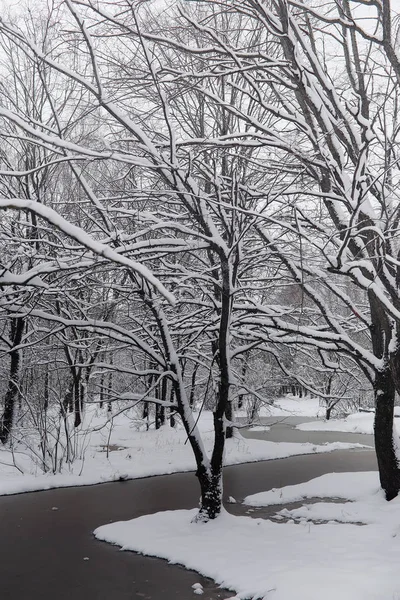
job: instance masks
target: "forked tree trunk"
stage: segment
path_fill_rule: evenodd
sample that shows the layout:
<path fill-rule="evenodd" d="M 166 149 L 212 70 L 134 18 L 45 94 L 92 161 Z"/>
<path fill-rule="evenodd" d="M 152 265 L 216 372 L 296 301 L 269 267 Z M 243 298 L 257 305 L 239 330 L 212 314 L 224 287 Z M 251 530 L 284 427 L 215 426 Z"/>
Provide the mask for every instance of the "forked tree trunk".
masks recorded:
<path fill-rule="evenodd" d="M 377 372 L 374 386 L 375 390 L 375 420 L 374 424 L 375 446 L 381 486 L 384 491 L 387 500 L 391 500 L 397 496 L 400 490 L 400 471 L 395 450 L 393 435 L 393 427 L 395 387 L 392 375 L 389 368 L 384 370 Z"/>
<path fill-rule="evenodd" d="M 201 495 L 199 512 L 193 521 L 200 522 L 206 522 L 214 519 L 220 514 L 222 506 L 222 474 L 225 439 L 225 417 L 229 388 L 229 355 L 227 339 L 226 335 L 228 331 L 226 313 L 222 310 L 224 317 L 223 333 L 219 338 L 219 351 L 221 375 L 219 390 L 214 416 L 214 445 L 211 460 L 207 457 L 199 431 L 190 406 L 183 377 L 183 371 L 172 341 L 164 313 L 158 304 L 149 303 L 149 305 L 156 319 L 166 353 L 169 368 L 175 376 L 171 380 L 171 390 L 170 399 L 172 405 L 170 411 L 176 411 L 180 416 L 196 460 L 197 470 L 196 474 L 200 484 Z M 224 299 L 229 301 L 229 295 L 225 295 Z"/>
<path fill-rule="evenodd" d="M 208 472 L 203 468 L 201 467 L 197 470 L 196 475 L 200 484 L 201 494 L 199 511 L 195 517 L 194 522 L 207 522 L 216 518 L 221 513 L 222 507 L 222 469 L 218 472 L 213 474 Z"/>
<path fill-rule="evenodd" d="M 222 480 L 223 456 L 225 440 L 225 433 L 223 425 L 223 416 L 219 415 L 218 419 L 215 443 L 212 457 L 210 462 L 207 460 L 197 427 L 194 421 L 192 426 L 184 417 L 183 411 L 181 413 L 182 421 L 185 427 L 195 458 L 197 467 L 196 476 L 200 485 L 200 498 L 199 511 L 192 521 L 205 523 L 216 518 L 221 513 L 222 507 Z M 214 423 L 216 418 L 214 414 Z"/>
<path fill-rule="evenodd" d="M 222 477 L 225 440 L 224 411 L 225 408 L 221 403 L 214 414 L 214 427 L 215 435 L 213 452 L 210 461 L 207 459 L 199 432 L 196 423 L 191 416 L 188 420 L 185 409 L 181 402 L 181 398 L 185 393 L 184 386 L 180 389 L 179 383 L 184 384 L 180 378 L 180 382 L 175 384 L 175 391 L 178 404 L 178 411 L 180 415 L 196 460 L 197 469 L 196 473 L 200 486 L 200 500 L 199 511 L 192 521 L 205 523 L 216 518 L 221 513 L 222 507 Z"/>
<path fill-rule="evenodd" d="M 225 442 L 224 413 L 224 407 L 220 404 L 214 414 L 214 428 L 215 436 L 214 447 L 210 463 L 210 467 L 207 471 L 202 465 L 198 466 L 197 475 L 200 485 L 201 490 L 200 507 L 199 512 L 195 518 L 195 522 L 205 522 L 215 519 L 221 513 L 222 507 L 222 497 L 223 487 L 222 483 L 223 461 Z"/>

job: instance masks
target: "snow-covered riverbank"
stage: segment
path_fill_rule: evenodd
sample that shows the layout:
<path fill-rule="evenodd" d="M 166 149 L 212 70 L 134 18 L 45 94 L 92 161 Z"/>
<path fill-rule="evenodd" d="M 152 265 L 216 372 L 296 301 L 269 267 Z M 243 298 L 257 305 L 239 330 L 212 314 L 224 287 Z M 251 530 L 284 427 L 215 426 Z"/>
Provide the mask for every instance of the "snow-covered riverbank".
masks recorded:
<path fill-rule="evenodd" d="M 21 442 L 13 452 L 5 448 L 0 448 L 0 495 L 79 485 L 86 485 L 122 479 L 128 479 L 195 470 L 194 458 L 184 430 L 178 424 L 174 429 L 166 425 L 159 430 L 140 431 L 129 413 L 123 413 L 114 418 L 112 423 L 107 423 L 107 413 L 94 408 L 87 410 L 83 425 L 73 433 L 72 448 L 76 455 L 75 461 L 71 464 L 64 462 L 59 473 L 43 473 L 41 460 L 38 454 L 38 443 L 33 436 L 25 441 L 25 445 Z M 226 442 L 225 464 L 230 465 L 265 460 L 269 460 L 304 454 L 330 452 L 338 449 L 355 448 L 358 444 L 332 443 L 322 445 L 290 443 L 277 443 L 259 440 L 245 439 L 239 433 L 232 439 Z M 199 426 L 202 432 L 206 450 L 210 453 L 212 446 L 212 413 L 205 411 L 199 416 Z"/>
<path fill-rule="evenodd" d="M 133 550 L 181 564 L 213 579 L 221 585 L 236 591 L 231 600 L 253 599 L 281 600 L 393 600 L 400 597 L 400 579 L 398 567 L 400 559 L 399 529 L 400 499 L 387 503 L 380 489 L 377 472 L 328 474 L 302 484 L 273 490 L 246 498 L 246 502 L 254 506 L 280 504 L 313 498 L 341 498 L 339 503 L 319 501 L 296 509 L 279 511 L 279 516 L 285 521 L 280 523 L 256 518 L 232 516 L 224 512 L 216 521 L 201 525 L 190 522 L 197 511 L 170 511 L 142 517 L 126 522 L 115 523 L 98 528 L 95 533 L 98 538 L 118 545 L 125 550 Z"/>

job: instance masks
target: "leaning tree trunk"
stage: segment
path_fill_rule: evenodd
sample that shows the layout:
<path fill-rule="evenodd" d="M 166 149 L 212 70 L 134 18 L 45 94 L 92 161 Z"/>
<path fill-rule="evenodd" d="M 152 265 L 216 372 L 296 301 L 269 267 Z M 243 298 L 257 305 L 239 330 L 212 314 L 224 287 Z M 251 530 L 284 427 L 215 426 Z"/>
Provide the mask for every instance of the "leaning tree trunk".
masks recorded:
<path fill-rule="evenodd" d="M 388 367 L 387 369 L 377 372 L 374 385 L 375 397 L 375 420 L 374 424 L 375 446 L 381 486 L 384 491 L 387 500 L 391 500 L 397 496 L 400 490 L 400 471 L 396 454 L 393 436 L 395 387 L 391 371 Z"/>
<path fill-rule="evenodd" d="M 195 401 L 196 379 L 199 366 L 198 364 L 195 364 L 192 372 L 191 379 L 190 396 L 189 400 L 190 408 L 193 409 L 195 402 Z"/>
<path fill-rule="evenodd" d="M 222 479 L 223 459 L 225 443 L 225 428 L 224 421 L 225 407 L 222 403 L 218 403 L 214 415 L 214 428 L 215 436 L 211 461 L 207 457 L 196 422 L 191 411 L 178 362 L 170 366 L 177 377 L 173 385 L 179 413 L 195 457 L 197 468 L 196 473 L 200 486 L 200 503 L 199 510 L 193 522 L 207 522 L 216 518 L 222 512 Z"/>
<path fill-rule="evenodd" d="M 171 336 L 167 320 L 163 311 L 158 304 L 149 302 L 149 306 L 155 317 L 166 353 L 167 363 L 174 376 L 172 380 L 172 386 L 170 398 L 174 405 L 171 409 L 175 409 L 180 416 L 195 457 L 197 469 L 196 474 L 200 484 L 201 495 L 199 512 L 193 521 L 200 522 L 206 522 L 214 519 L 220 514 L 222 507 L 222 474 L 225 439 L 225 421 L 226 401 L 229 396 L 229 357 L 228 338 L 229 330 L 227 326 L 229 321 L 222 305 L 221 313 L 224 325 L 219 337 L 219 356 L 221 360 L 218 366 L 223 365 L 223 376 L 221 373 L 219 391 L 214 416 L 214 445 L 211 460 L 207 457 L 201 437 L 189 403 L 183 378 L 183 370 Z M 223 297 L 225 303 L 230 300 L 229 294 L 224 293 Z"/>
<path fill-rule="evenodd" d="M 12 349 L 10 353 L 10 369 L 7 389 L 4 400 L 4 410 L 0 420 L 0 441 L 4 444 L 6 444 L 10 436 L 14 418 L 15 406 L 19 396 L 19 377 L 20 373 L 21 351 L 17 348 L 21 342 L 24 328 L 24 320 L 21 318 L 11 320 L 11 335 Z"/>

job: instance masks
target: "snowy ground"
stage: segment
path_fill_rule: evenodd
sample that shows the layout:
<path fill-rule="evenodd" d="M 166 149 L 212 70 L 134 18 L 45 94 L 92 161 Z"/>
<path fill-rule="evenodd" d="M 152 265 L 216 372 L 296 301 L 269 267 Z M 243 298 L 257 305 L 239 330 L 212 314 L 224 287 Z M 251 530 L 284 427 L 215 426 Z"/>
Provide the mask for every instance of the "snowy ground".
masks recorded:
<path fill-rule="evenodd" d="M 98 528 L 95 533 L 98 538 L 119 545 L 123 549 L 165 558 L 171 562 L 181 564 L 213 579 L 223 586 L 234 591 L 236 600 L 247 598 L 273 600 L 400 600 L 400 577 L 399 573 L 400 553 L 400 499 L 387 503 L 380 489 L 377 472 L 329 474 L 299 485 L 290 486 L 249 497 L 244 501 L 254 506 L 270 504 L 283 504 L 309 498 L 341 498 L 341 502 L 316 502 L 297 509 L 281 511 L 282 522 L 233 516 L 225 513 L 214 522 L 203 524 L 190 523 L 197 511 L 172 511 L 142 517 L 131 521 L 115 523 Z M 193 591 L 201 594 L 201 588 Z"/>
<path fill-rule="evenodd" d="M 319 402 L 318 398 L 312 398 L 308 397 L 304 398 L 288 395 L 288 396 L 278 399 L 272 405 L 261 409 L 260 416 L 270 417 L 271 416 L 288 416 L 311 417 L 325 416 L 325 409 L 319 406 Z"/>
<path fill-rule="evenodd" d="M 374 412 L 369 412 L 365 413 L 362 412 L 353 414 L 343 419 L 331 419 L 327 421 L 323 420 L 319 421 L 298 424 L 296 428 L 303 431 L 332 431 L 356 433 L 367 434 L 373 434 Z M 400 407 L 395 407 L 395 415 L 398 419 L 400 416 Z"/>
<path fill-rule="evenodd" d="M 323 420 L 319 421 L 298 424 L 296 428 L 303 431 L 332 431 L 345 432 L 369 434 L 373 434 L 374 413 L 355 413 L 344 419 L 331 419 L 327 421 Z"/>
<path fill-rule="evenodd" d="M 77 458 L 71 465 L 64 463 L 61 472 L 43 474 L 42 461 L 39 456 L 33 457 L 33 451 L 38 452 L 38 441 L 26 435 L 24 449 L 21 442 L 13 453 L 4 448 L 0 448 L 0 495 L 78 485 L 87 485 L 121 479 L 128 479 L 186 471 L 195 470 L 195 465 L 191 450 L 182 427 L 173 428 L 165 426 L 159 430 L 137 431 L 137 421 L 130 415 L 122 414 L 115 418 L 110 429 L 110 424 L 103 426 L 108 414 L 94 408 L 86 412 L 84 424 L 73 434 L 72 448 Z M 239 433 L 234 439 L 227 441 L 225 464 L 229 465 L 280 458 L 296 455 L 329 452 L 339 449 L 357 447 L 357 444 L 331 443 L 322 445 L 290 443 L 277 443 L 259 440 L 244 439 Z M 200 415 L 199 424 L 207 451 L 211 452 L 212 442 L 212 413 L 205 412 Z M 66 449 L 60 446 L 59 451 L 60 457 Z"/>

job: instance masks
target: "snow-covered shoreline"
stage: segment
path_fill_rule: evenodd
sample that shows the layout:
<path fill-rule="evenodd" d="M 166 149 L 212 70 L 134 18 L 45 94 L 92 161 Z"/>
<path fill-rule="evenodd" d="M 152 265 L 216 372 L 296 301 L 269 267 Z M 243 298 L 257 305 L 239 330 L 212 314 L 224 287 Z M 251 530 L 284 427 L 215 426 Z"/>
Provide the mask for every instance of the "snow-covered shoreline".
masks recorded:
<path fill-rule="evenodd" d="M 173 428 L 164 425 L 160 430 L 136 431 L 128 417 L 121 413 L 115 420 L 110 433 L 110 424 L 100 427 L 104 415 L 100 413 L 97 417 L 90 415 L 91 431 L 82 431 L 82 440 L 77 433 L 77 445 L 85 443 L 84 458 L 78 458 L 70 465 L 65 465 L 62 473 L 50 474 L 43 474 L 27 453 L 14 452 L 14 457 L 8 449 L 0 448 L 0 495 L 5 495 L 64 487 L 80 486 L 183 472 L 196 470 L 193 454 L 184 431 L 180 426 Z M 245 439 L 238 432 L 233 439 L 226 441 L 225 465 L 231 465 L 284 458 L 299 455 L 330 452 L 338 450 L 365 447 L 360 444 L 350 444 L 338 442 L 319 445 L 308 443 L 281 443 L 252 439 Z M 213 439 L 212 426 L 212 413 L 205 412 L 200 415 L 199 424 L 207 453 L 211 451 Z M 14 460 L 23 473 L 19 472 L 13 465 Z"/>
<path fill-rule="evenodd" d="M 97 538 L 143 554 L 160 557 L 194 570 L 213 579 L 221 586 L 235 591 L 232 600 L 321 600 L 322 593 L 324 600 L 379 600 L 400 596 L 400 577 L 397 585 L 397 574 L 400 551 L 397 541 L 399 500 L 389 503 L 384 500 L 376 472 L 328 474 L 301 484 L 267 491 L 246 498 L 245 503 L 252 507 L 278 504 L 276 521 L 230 515 L 225 511 L 214 521 L 207 524 L 195 524 L 191 522 L 196 510 L 168 511 L 99 527 L 95 532 Z M 28 451 L 23 452 L 0 449 L 0 495 L 4 495 L 141 478 L 195 470 L 195 464 L 185 431 L 178 423 L 173 429 L 167 425 L 158 430 L 143 431 L 132 416 L 122 413 L 109 422 L 107 414 L 94 408 L 85 414 L 86 420 L 81 429 L 74 431 L 73 445 L 77 456 L 73 464 L 63 466 L 63 473 L 43 474 Z M 362 445 L 337 442 L 324 444 L 276 442 L 244 438 L 239 431 L 226 443 L 225 466 L 347 449 L 367 447 Z M 318 415 L 318 404 L 311 399 L 298 409 L 300 401 L 293 397 L 277 403 L 271 411 L 273 417 L 289 416 L 314 417 Z M 205 411 L 196 416 L 207 453 L 211 452 L 213 439 L 212 413 Z M 202 595 L 201 584 L 196 584 L 187 594 Z M 304 501 L 304 506 L 286 508 L 284 504 Z M 340 503 L 324 502 L 324 498 L 341 498 Z M 268 427 L 260 425 L 254 429 L 267 431 Z M 358 421 L 373 418 L 361 416 Z M 323 499 L 313 504 L 315 497 Z M 15 462 L 22 473 L 11 464 Z"/>
<path fill-rule="evenodd" d="M 375 414 L 372 410 L 371 412 L 363 412 L 351 414 L 342 419 L 335 419 L 314 421 L 301 423 L 296 426 L 296 429 L 303 431 L 331 431 L 352 433 L 367 434 L 372 435 L 374 431 L 374 420 Z M 395 407 L 395 426 L 399 424 L 400 414 L 400 407 Z"/>
<path fill-rule="evenodd" d="M 127 522 L 118 522 L 100 527 L 94 532 L 97 538 L 120 546 L 122 550 L 130 550 L 167 559 L 171 563 L 178 563 L 213 579 L 222 586 L 235 591 L 232 600 L 256 599 L 275 600 L 381 600 L 400 598 L 400 577 L 398 573 L 400 553 L 398 517 L 400 513 L 400 499 L 387 503 L 380 488 L 377 472 L 328 474 L 305 483 L 278 489 L 245 499 L 253 505 L 282 504 L 300 499 L 340 497 L 343 501 L 339 503 L 319 502 L 291 510 L 283 509 L 279 514 L 287 520 L 279 523 L 257 518 L 233 516 L 225 512 L 213 522 L 201 525 L 190 522 L 197 511 L 169 511 L 141 517 Z"/>

